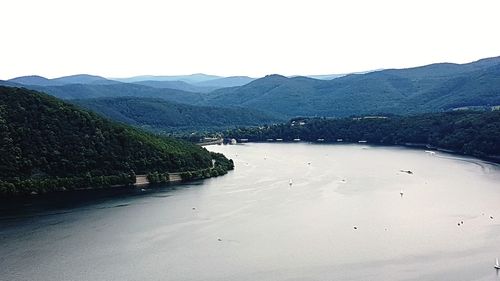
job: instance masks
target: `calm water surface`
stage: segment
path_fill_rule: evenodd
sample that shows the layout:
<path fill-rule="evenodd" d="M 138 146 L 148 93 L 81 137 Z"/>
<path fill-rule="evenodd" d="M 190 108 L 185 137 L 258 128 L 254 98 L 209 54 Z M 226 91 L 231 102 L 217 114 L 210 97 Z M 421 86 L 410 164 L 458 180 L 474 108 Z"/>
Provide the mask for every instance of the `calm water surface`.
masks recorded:
<path fill-rule="evenodd" d="M 500 167 L 480 161 L 438 153 L 432 155 L 420 150 L 348 145 L 277 144 L 247 144 L 231 146 L 210 146 L 210 150 L 224 153 L 235 161 L 236 169 L 225 176 L 174 188 L 167 187 L 105 199 L 94 200 L 77 206 L 12 214 L 4 213 L 0 219 L 0 280 L 221 280 L 500 280 L 493 267 L 495 258 L 500 256 Z M 412 170 L 412 175 L 399 170 Z"/>

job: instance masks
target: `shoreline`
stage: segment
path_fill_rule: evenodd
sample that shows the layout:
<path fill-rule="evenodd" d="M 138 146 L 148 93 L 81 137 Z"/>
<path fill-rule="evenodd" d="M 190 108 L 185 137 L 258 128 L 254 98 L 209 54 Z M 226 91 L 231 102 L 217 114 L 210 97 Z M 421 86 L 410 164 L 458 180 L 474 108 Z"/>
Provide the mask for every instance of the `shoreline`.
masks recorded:
<path fill-rule="evenodd" d="M 260 143 L 275 144 L 273 143 L 282 144 L 292 144 L 303 143 L 307 144 L 328 145 L 366 145 L 380 147 L 396 147 L 411 148 L 423 151 L 427 150 L 432 151 L 436 151 L 452 155 L 461 156 L 472 158 L 487 162 L 495 165 L 500 167 L 500 155 L 489 155 L 485 157 L 481 157 L 476 155 L 467 154 L 456 151 L 449 149 L 437 147 L 427 144 L 408 143 L 400 144 L 381 144 L 366 142 L 367 143 L 349 142 L 326 142 L 308 141 L 304 140 L 299 142 L 295 141 L 285 141 L 285 140 L 277 142 L 263 141 L 250 141 L 250 140 L 243 143 L 238 143 L 237 145 L 249 143 Z M 224 145 L 230 145 L 229 143 Z"/>
<path fill-rule="evenodd" d="M 135 182 L 127 182 L 112 184 L 107 184 L 95 186 L 90 186 L 74 188 L 69 188 L 65 186 L 53 186 L 48 190 L 44 190 L 39 188 L 19 193 L 10 194 L 8 193 L 0 195 L 0 201 L 19 198 L 36 198 L 44 195 L 53 194 L 60 194 L 75 191 L 73 192 L 96 190 L 105 190 L 130 187 L 141 191 L 143 187 L 160 184 L 172 184 L 184 182 L 189 182 L 197 180 L 215 177 L 227 174 L 230 170 L 234 169 L 234 164 L 232 164 L 232 160 L 225 161 L 221 158 L 217 162 L 217 158 L 212 160 L 212 165 L 207 168 L 190 171 L 176 172 L 169 173 L 151 172 L 147 174 L 135 175 Z M 78 177 L 69 177 L 64 179 L 70 181 L 80 178 Z M 53 181 L 56 179 L 48 178 L 43 181 Z M 127 179 L 131 179 L 132 175 L 127 175 Z M 29 182 L 32 180 L 28 179 L 23 182 Z M 114 176 L 106 176 L 110 178 Z M 156 177 L 156 180 L 152 177 Z"/>

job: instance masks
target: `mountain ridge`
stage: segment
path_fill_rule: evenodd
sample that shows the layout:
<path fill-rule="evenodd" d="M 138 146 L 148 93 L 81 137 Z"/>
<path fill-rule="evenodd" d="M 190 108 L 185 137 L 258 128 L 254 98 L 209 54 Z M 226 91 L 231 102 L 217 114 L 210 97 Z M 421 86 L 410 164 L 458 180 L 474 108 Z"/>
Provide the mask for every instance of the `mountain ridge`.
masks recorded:
<path fill-rule="evenodd" d="M 289 117 L 300 116 L 322 116 L 339 117 L 360 114 L 395 113 L 400 114 L 418 113 L 449 110 L 455 107 L 485 105 L 500 105 L 500 99 L 500 56 L 465 64 L 436 64 L 407 69 L 393 69 L 377 71 L 364 74 L 353 74 L 331 80 L 320 80 L 304 77 L 297 77 L 289 78 L 279 75 L 271 75 L 255 80 L 244 86 L 219 89 L 209 93 L 206 99 L 208 104 L 216 106 L 242 106 L 285 115 Z"/>

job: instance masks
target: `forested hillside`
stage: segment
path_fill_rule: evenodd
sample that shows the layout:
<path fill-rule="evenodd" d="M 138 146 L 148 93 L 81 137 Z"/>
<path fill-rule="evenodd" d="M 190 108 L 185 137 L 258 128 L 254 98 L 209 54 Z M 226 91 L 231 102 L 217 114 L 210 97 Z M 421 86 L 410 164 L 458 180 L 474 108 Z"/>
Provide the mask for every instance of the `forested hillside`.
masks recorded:
<path fill-rule="evenodd" d="M 240 108 L 228 108 L 201 106 L 195 106 L 170 102 L 161 99 L 147 98 L 122 97 L 120 98 L 110 98 L 71 100 L 71 102 L 100 114 L 116 121 L 122 122 L 148 130 L 163 133 L 199 130 L 197 131 L 218 130 L 224 129 L 229 127 L 266 124 L 276 123 L 283 120 L 258 111 Z"/>
<path fill-rule="evenodd" d="M 278 138 L 288 142 L 297 139 L 317 142 L 318 140 L 326 142 L 352 142 L 365 141 L 372 144 L 389 145 L 414 145 L 435 147 L 454 151 L 459 153 L 481 157 L 491 158 L 496 161 L 500 161 L 500 111 L 481 112 L 459 111 L 458 112 L 434 113 L 411 116 L 369 117 L 335 119 L 315 118 L 311 119 L 305 118 L 293 120 L 288 123 L 257 128 L 244 128 L 228 131 L 225 136 L 237 138 L 246 138 L 252 141 L 264 141 Z"/>
<path fill-rule="evenodd" d="M 189 171 L 209 168 L 212 164 L 212 155 L 203 148 L 182 141 L 160 137 L 123 125 L 115 123 L 44 94 L 20 88 L 0 87 L 0 193 L 5 194 L 25 193 L 31 191 L 43 192 L 59 188 L 73 188 L 93 186 L 105 186 L 111 184 L 133 182 L 135 174 L 143 174 L 156 171 L 163 172 Z"/>

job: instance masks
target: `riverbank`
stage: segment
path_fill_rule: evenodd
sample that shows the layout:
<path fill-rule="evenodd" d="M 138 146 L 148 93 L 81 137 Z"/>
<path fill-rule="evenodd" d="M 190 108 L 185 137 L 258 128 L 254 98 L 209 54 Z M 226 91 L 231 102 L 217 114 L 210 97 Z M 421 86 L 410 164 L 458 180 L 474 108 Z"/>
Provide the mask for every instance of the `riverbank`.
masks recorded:
<path fill-rule="evenodd" d="M 151 184 L 164 183 L 170 183 L 202 179 L 224 175 L 230 170 L 234 169 L 234 164 L 231 159 L 227 159 L 224 155 L 212 152 L 212 165 L 208 168 L 196 170 L 170 173 L 156 171 L 140 175 L 122 173 L 124 174 L 105 176 L 94 176 L 88 175 L 80 177 L 53 178 L 16 180 L 10 182 L 4 181 L 0 181 L 0 198 L 27 197 L 31 197 L 48 193 L 113 188 L 131 186 L 138 187 Z"/>
<path fill-rule="evenodd" d="M 225 158 L 223 154 L 211 152 L 212 158 L 212 166 L 209 168 L 199 170 L 189 171 L 174 173 L 168 173 L 155 172 L 147 174 L 146 177 L 150 184 L 167 183 L 172 182 L 185 181 L 189 181 L 202 179 L 220 176 L 225 174 L 229 171 L 234 169 L 234 164 L 233 160 Z"/>

